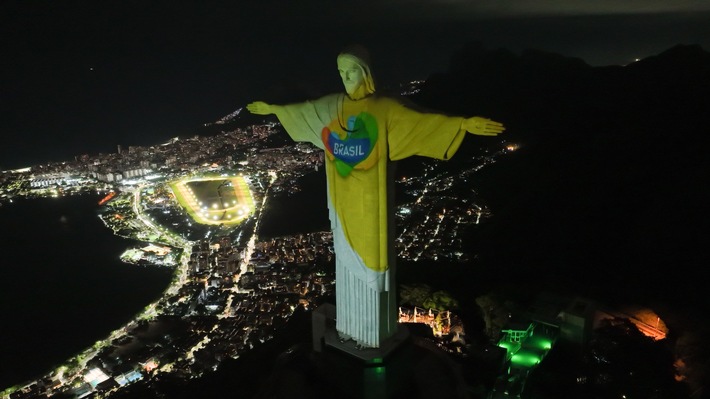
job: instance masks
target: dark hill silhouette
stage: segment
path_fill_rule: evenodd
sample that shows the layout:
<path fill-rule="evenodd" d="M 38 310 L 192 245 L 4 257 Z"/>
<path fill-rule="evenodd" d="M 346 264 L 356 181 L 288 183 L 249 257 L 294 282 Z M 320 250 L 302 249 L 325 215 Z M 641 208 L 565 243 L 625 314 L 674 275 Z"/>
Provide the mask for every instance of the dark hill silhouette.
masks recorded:
<path fill-rule="evenodd" d="M 680 45 L 626 66 L 590 67 L 580 60 L 536 50 L 516 55 L 506 50 L 487 50 L 479 44 L 470 44 L 452 57 L 449 73 L 432 76 L 413 100 L 425 107 L 460 114 L 481 114 L 506 123 L 505 140 L 521 143 L 521 149 L 500 162 L 475 175 L 473 185 L 491 206 L 494 218 L 470 234 L 471 245 L 480 248 L 479 259 L 463 276 L 456 276 L 456 281 L 476 281 L 483 277 L 509 292 L 534 294 L 544 289 L 594 298 L 612 306 L 628 303 L 648 306 L 660 314 L 676 337 L 694 336 L 707 343 L 709 302 L 707 298 L 702 269 L 710 263 L 705 241 L 710 227 L 708 214 L 710 158 L 706 153 L 710 138 L 710 54 L 697 45 Z M 693 379 L 694 398 L 708 398 L 706 374 Z M 475 154 L 482 140 L 467 140 L 455 158 Z M 693 370 L 708 370 L 707 360 L 694 355 Z M 707 344 L 694 346 L 695 353 L 707 353 Z M 470 298 L 462 297 L 462 302 L 470 305 Z"/>
<path fill-rule="evenodd" d="M 506 50 L 488 50 L 479 44 L 470 44 L 452 57 L 449 73 L 432 76 L 413 100 L 425 107 L 461 114 L 481 114 L 506 123 L 505 140 L 522 143 L 522 149 L 480 174 L 476 183 L 492 206 L 495 217 L 471 239 L 484 240 L 483 267 L 506 268 L 534 284 L 567 285 L 571 291 L 626 301 L 666 302 L 683 307 L 690 302 L 707 311 L 705 296 L 698 283 L 700 269 L 708 260 L 702 237 L 707 236 L 708 218 L 705 212 L 710 195 L 707 180 L 710 160 L 704 152 L 710 141 L 710 54 L 698 46 L 681 45 L 626 66 L 592 67 L 579 60 L 533 49 L 516 55 Z M 462 154 L 476 151 L 476 140 L 467 140 Z"/>

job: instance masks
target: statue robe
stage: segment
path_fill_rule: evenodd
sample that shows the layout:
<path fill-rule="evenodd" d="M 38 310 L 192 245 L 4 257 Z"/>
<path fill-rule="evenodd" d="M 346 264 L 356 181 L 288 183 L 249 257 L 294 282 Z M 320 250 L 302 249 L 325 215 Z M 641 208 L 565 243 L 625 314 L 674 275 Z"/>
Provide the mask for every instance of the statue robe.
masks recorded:
<path fill-rule="evenodd" d="M 461 128 L 463 118 L 416 111 L 406 107 L 394 99 L 374 95 L 353 101 L 343 94 L 332 94 L 313 101 L 277 106 L 275 114 L 293 140 L 310 142 L 325 151 L 329 214 L 333 235 L 336 264 L 336 328 L 341 339 L 353 339 L 363 347 L 379 347 L 381 342 L 395 333 L 398 318 L 394 279 L 395 254 L 394 245 L 393 190 L 394 182 L 390 162 L 416 155 L 448 160 L 457 150 L 466 134 Z"/>

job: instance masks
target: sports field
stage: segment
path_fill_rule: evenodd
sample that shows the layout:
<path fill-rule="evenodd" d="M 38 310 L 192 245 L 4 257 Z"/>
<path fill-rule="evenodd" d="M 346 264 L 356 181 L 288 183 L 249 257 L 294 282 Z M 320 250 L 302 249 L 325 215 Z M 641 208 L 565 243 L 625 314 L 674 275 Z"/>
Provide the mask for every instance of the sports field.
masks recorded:
<path fill-rule="evenodd" d="M 170 183 L 171 188 L 177 200 L 195 222 L 202 224 L 238 224 L 254 212 L 254 201 L 245 177 L 241 176 L 231 176 L 227 177 L 191 178 Z"/>

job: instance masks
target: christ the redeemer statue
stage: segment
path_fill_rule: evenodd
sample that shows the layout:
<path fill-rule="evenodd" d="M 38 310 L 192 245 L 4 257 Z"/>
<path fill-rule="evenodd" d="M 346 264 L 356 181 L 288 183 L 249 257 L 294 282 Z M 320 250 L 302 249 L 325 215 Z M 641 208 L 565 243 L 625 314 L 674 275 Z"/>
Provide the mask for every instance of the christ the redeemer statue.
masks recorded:
<path fill-rule="evenodd" d="M 440 114 L 419 112 L 407 107 L 395 99 L 377 95 L 367 50 L 354 45 L 337 56 L 337 65 L 346 93 L 331 94 L 315 100 L 285 105 L 275 105 L 257 101 L 247 105 L 248 111 L 260 115 L 275 114 L 293 140 L 310 142 L 325 152 L 329 216 L 333 233 L 336 267 L 336 329 L 340 340 L 353 340 L 363 348 L 379 348 L 381 343 L 396 332 L 398 312 L 394 278 L 395 252 L 394 248 L 393 183 L 391 162 L 416 155 L 445 160 L 452 158 L 468 132 L 475 135 L 496 136 L 505 130 L 502 124 L 482 117 L 453 117 Z"/>

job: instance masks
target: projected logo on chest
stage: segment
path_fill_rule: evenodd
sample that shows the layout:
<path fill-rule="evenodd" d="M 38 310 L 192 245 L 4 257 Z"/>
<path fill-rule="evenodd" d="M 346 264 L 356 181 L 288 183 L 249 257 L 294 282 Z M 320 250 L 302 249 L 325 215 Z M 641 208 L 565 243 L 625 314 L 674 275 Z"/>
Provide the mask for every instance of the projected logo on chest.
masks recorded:
<path fill-rule="evenodd" d="M 335 163 L 336 169 L 340 175 L 344 177 L 349 175 L 353 169 L 359 165 L 359 169 L 367 169 L 372 166 L 375 162 L 362 163 L 369 157 L 376 145 L 378 136 L 377 124 L 375 118 L 370 114 L 365 111 L 356 116 L 350 116 L 347 120 L 344 139 L 338 132 L 332 130 L 328 127 L 324 127 L 322 131 L 322 138 L 328 158 Z"/>

